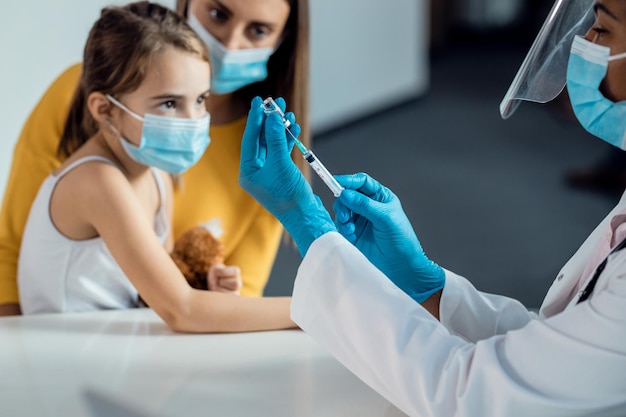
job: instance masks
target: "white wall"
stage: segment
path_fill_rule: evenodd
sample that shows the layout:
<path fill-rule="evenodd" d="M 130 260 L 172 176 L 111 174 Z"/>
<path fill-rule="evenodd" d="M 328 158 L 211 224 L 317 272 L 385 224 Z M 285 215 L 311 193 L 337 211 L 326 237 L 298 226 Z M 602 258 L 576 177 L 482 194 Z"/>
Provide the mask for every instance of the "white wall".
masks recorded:
<path fill-rule="evenodd" d="M 425 92 L 429 84 L 428 59 L 429 13 L 429 0 L 310 0 L 311 24 L 311 119 L 313 132 L 334 127 L 355 118 Z"/>
<path fill-rule="evenodd" d="M 3 96 L 0 102 L 0 196 L 4 196 L 4 190 L 11 163 L 13 148 L 22 126 L 30 112 L 50 83 L 68 66 L 81 60 L 83 47 L 89 30 L 97 18 L 102 7 L 112 4 L 126 4 L 128 0 L 21 0 L 5 2 L 3 11 L 0 15 L 0 90 Z M 170 7 L 174 6 L 176 0 L 161 0 L 157 2 Z"/>
<path fill-rule="evenodd" d="M 428 12 L 426 0 L 311 0 L 311 71 L 311 84 L 312 126 L 315 131 L 328 128 L 424 91 L 428 86 L 427 55 Z M 3 94 L 0 104 L 0 196 L 3 195 L 12 157 L 12 151 L 22 126 L 29 113 L 47 87 L 59 73 L 71 64 L 80 61 L 85 40 L 90 27 L 97 18 L 102 7 L 111 4 L 125 4 L 128 0 L 20 0 L 6 3 L 0 16 L 0 90 Z M 173 8 L 176 0 L 158 0 L 162 4 Z"/>

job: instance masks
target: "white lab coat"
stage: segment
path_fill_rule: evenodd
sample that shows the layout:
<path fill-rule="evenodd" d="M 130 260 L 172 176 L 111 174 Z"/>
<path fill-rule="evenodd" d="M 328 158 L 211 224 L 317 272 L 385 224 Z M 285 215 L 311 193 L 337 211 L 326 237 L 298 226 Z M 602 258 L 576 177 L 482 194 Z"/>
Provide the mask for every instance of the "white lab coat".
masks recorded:
<path fill-rule="evenodd" d="M 590 298 L 577 306 L 576 283 L 601 233 L 616 210 L 626 207 L 626 200 L 623 196 L 619 204 L 596 229 L 563 268 L 547 294 L 538 316 L 513 299 L 479 292 L 465 279 L 447 270 L 440 311 L 441 323 L 394 285 L 355 248 L 337 233 L 327 233 L 313 242 L 298 271 L 291 309 L 292 319 L 362 380 L 407 414 L 422 417 L 462 416 L 467 417 L 626 416 L 626 249 L 612 255 Z"/>

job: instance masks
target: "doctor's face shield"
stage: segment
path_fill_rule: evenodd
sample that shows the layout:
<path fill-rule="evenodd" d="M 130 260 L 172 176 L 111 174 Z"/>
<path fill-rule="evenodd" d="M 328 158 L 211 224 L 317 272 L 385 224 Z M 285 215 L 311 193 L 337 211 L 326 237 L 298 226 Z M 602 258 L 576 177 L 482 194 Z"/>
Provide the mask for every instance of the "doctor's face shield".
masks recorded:
<path fill-rule="evenodd" d="M 571 47 L 575 36 L 584 36 L 592 26 L 595 20 L 594 5 L 603 1 L 585 0 L 557 0 L 554 4 L 500 105 L 501 118 L 506 119 L 512 115 L 522 101 L 545 103 L 554 99 L 565 88 L 567 70 Z"/>

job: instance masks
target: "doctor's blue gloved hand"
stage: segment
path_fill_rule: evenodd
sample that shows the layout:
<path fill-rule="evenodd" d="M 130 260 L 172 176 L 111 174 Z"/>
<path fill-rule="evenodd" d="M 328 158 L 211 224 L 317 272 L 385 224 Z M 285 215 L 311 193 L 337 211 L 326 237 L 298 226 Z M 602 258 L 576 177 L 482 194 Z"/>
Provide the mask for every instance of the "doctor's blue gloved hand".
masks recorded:
<path fill-rule="evenodd" d="M 294 163 L 290 156 L 293 145 L 293 139 L 289 140 L 280 116 L 273 112 L 266 116 L 261 106 L 262 100 L 256 96 L 252 102 L 243 136 L 239 178 L 239 184 L 253 197 L 280 221 L 293 238 L 302 256 L 304 256 L 312 242 L 325 233 L 336 230 L 334 223 L 321 201 L 314 193 L 298 167 Z M 293 113 L 286 113 L 285 117 L 291 122 L 290 130 L 297 138 L 301 128 L 295 122 Z M 285 111 L 285 101 L 277 98 L 276 103 Z"/>
<path fill-rule="evenodd" d="M 365 173 L 360 173 L 352 175 L 340 175 L 334 176 L 342 186 L 346 188 L 335 202 L 336 225 L 339 232 L 352 243 L 380 270 L 397 286 L 420 304 L 443 288 L 445 283 L 445 274 L 442 268 L 426 256 L 397 196 Z"/>

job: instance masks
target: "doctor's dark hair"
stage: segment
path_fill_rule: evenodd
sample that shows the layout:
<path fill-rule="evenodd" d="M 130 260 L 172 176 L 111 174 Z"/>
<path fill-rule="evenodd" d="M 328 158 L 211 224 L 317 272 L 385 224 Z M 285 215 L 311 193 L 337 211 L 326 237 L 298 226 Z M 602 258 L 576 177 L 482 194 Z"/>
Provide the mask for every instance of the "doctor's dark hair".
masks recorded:
<path fill-rule="evenodd" d="M 84 50 L 82 72 L 73 99 L 57 151 L 60 157 L 68 157 L 98 131 L 99 125 L 93 117 L 87 107 L 87 99 L 92 92 L 99 92 L 116 96 L 136 90 L 144 80 L 153 60 L 168 47 L 194 54 L 209 63 L 209 56 L 205 44 L 180 16 L 173 11 L 154 3 L 140 1 L 121 7 L 107 7 L 102 10 L 100 16 L 91 29 Z"/>
<path fill-rule="evenodd" d="M 243 88 L 234 93 L 243 99 L 245 103 L 250 103 L 253 97 L 258 96 L 264 98 L 268 96 L 286 98 L 288 110 L 294 113 L 301 128 L 299 139 L 309 148 L 311 148 L 311 139 L 309 123 L 309 108 L 308 104 L 309 96 L 309 4 L 308 0 L 283 0 L 289 3 L 290 13 L 284 29 L 282 41 L 277 50 L 273 53 L 268 62 L 268 79 Z M 294 149 L 294 161 L 308 178 L 309 172 L 309 167 L 301 156 Z M 176 6 L 178 13 L 182 16 L 187 17 L 189 0 L 177 0 Z"/>

